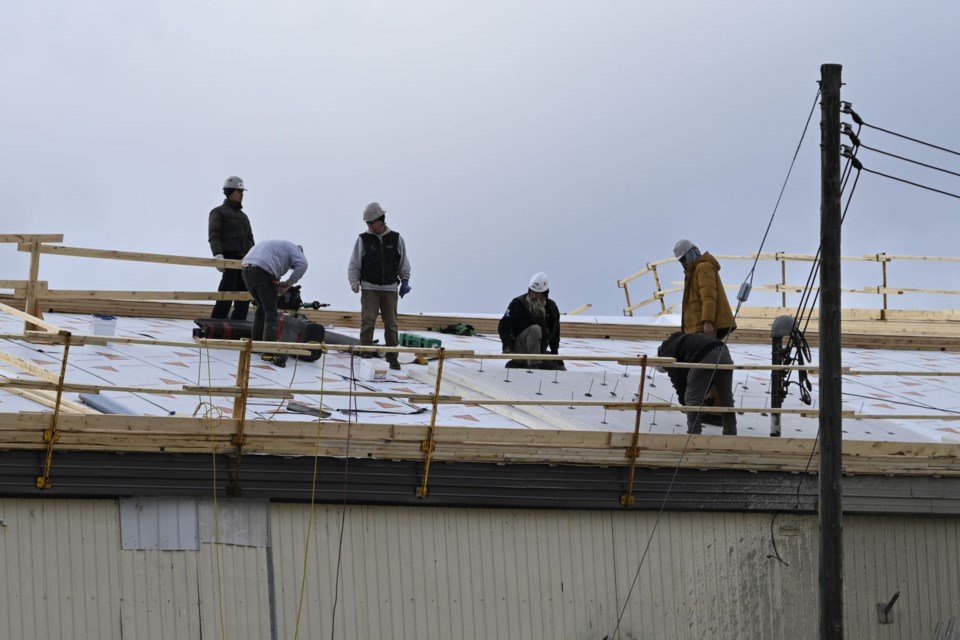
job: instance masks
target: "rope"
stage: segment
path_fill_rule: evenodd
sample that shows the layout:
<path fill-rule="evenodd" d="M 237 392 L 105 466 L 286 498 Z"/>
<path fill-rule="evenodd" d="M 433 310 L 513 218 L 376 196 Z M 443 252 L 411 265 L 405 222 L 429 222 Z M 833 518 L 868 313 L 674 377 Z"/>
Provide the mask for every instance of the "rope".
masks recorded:
<path fill-rule="evenodd" d="M 335 576 L 330 635 L 331 640 L 334 638 L 336 613 L 338 600 L 342 562 L 343 539 L 345 527 L 349 474 L 349 468 L 351 433 L 354 412 L 348 414 L 347 427 L 346 447 L 344 461 L 343 494 L 341 520 L 337 556 L 337 566 Z M 354 368 L 355 358 L 355 353 L 351 349 L 351 382 L 349 386 L 351 394 L 348 398 L 348 406 L 352 403 L 356 412 L 358 408 L 357 399 L 355 395 L 357 381 Z"/>
<path fill-rule="evenodd" d="M 211 444 L 212 470 L 212 485 L 214 520 L 214 551 L 217 580 L 217 588 L 218 608 L 220 624 L 220 638 L 224 638 L 226 634 L 223 595 L 219 527 L 219 509 L 217 493 L 217 466 L 216 443 L 214 439 L 214 430 L 222 424 L 223 415 L 221 410 L 213 402 L 212 394 L 208 393 L 208 398 L 206 402 L 202 401 L 202 395 L 198 395 L 198 403 L 193 413 L 193 418 L 203 409 L 201 420 L 207 427 Z M 212 387 L 212 376 L 210 368 L 211 359 L 208 345 L 207 348 L 198 348 L 198 388 L 202 370 L 203 353 L 205 349 L 207 356 L 207 388 Z"/>
<path fill-rule="evenodd" d="M 303 573 L 300 588 L 299 599 L 294 632 L 294 640 L 298 637 L 303 605 L 308 567 L 308 562 L 312 532 L 316 510 L 316 495 L 320 450 L 320 436 L 321 432 L 327 350 L 325 343 L 321 345 L 322 353 L 320 384 L 319 407 L 315 437 L 315 450 L 311 484 L 310 505 L 310 513 L 307 526 L 303 566 Z"/>

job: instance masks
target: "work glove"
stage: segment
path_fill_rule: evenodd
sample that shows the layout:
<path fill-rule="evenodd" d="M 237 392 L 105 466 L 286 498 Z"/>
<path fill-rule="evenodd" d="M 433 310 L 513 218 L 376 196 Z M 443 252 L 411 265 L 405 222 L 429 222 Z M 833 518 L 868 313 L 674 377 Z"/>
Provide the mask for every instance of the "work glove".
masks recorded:
<path fill-rule="evenodd" d="M 412 287 L 410 287 L 408 278 L 401 281 L 399 292 L 399 297 L 402 298 L 411 291 Z"/>
<path fill-rule="evenodd" d="M 220 254 L 216 254 L 213 259 L 224 259 L 224 256 L 221 252 Z M 223 267 L 217 266 L 216 268 L 219 272 L 223 273 L 224 269 Z"/>
<path fill-rule="evenodd" d="M 352 283 L 351 286 L 351 290 L 355 293 L 359 293 L 360 289 L 360 284 L 358 283 Z"/>
<path fill-rule="evenodd" d="M 513 351 L 512 347 L 508 346 L 503 346 L 502 351 L 503 354 L 509 354 L 513 353 Z"/>

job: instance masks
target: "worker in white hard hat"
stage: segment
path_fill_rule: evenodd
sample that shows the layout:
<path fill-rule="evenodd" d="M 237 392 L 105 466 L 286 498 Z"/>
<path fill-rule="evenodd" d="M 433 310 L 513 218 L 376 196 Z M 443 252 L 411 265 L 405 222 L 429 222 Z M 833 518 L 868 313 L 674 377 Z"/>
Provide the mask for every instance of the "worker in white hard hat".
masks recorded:
<path fill-rule="evenodd" d="M 675 245 L 674 254 L 684 268 L 685 276 L 682 304 L 682 330 L 686 333 L 700 333 L 722 340 L 736 328 L 734 317 L 724 287 L 719 275 L 720 263 L 708 252 L 702 254 L 697 246 L 687 239 L 681 239 Z"/>
<path fill-rule="evenodd" d="M 404 240 L 399 233 L 388 228 L 385 221 L 386 212 L 378 202 L 372 202 L 365 207 L 362 217 L 368 229 L 357 238 L 348 266 L 348 280 L 353 293 L 361 293 L 361 317 L 360 346 L 372 345 L 376 320 L 379 314 L 383 322 L 385 344 L 389 347 L 399 346 L 398 320 L 397 315 L 398 301 L 412 290 L 410 284 L 411 268 Z M 393 371 L 402 369 L 396 352 L 385 355 L 390 367 Z M 372 352 L 362 352 L 362 357 L 372 357 Z"/>
<path fill-rule="evenodd" d="M 243 180 L 236 176 L 230 176 L 223 183 L 224 203 L 210 211 L 208 222 L 208 239 L 213 256 L 219 259 L 242 259 L 255 244 L 251 225 L 248 217 L 242 209 L 242 204 L 245 188 Z M 218 291 L 237 292 L 246 290 L 240 269 L 225 269 L 218 267 L 222 274 Z M 217 300 L 211 314 L 211 318 L 227 318 L 231 307 L 231 300 Z M 249 301 L 233 301 L 233 313 L 229 316 L 235 320 L 245 320 L 249 309 Z"/>
<path fill-rule="evenodd" d="M 557 305 L 549 296 L 550 285 L 548 276 L 542 272 L 537 272 L 530 280 L 527 292 L 513 299 L 498 324 L 498 330 L 502 343 L 503 353 L 528 354 L 559 354 L 560 330 L 560 315 Z M 562 360 L 541 360 L 511 359 L 505 364 L 509 368 L 536 368 L 565 370 Z"/>

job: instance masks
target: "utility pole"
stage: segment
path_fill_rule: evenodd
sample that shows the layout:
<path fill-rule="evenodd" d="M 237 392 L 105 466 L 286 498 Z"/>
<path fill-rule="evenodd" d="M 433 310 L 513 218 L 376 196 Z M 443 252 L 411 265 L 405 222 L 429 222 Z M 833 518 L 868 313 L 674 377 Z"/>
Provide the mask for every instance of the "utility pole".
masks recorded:
<path fill-rule="evenodd" d="M 821 67 L 821 219 L 820 242 L 821 251 L 819 348 L 820 352 L 819 417 L 820 439 L 819 472 L 819 620 L 820 640 L 843 640 L 842 463 L 841 286 L 841 200 L 840 111 L 841 65 L 824 63 Z"/>

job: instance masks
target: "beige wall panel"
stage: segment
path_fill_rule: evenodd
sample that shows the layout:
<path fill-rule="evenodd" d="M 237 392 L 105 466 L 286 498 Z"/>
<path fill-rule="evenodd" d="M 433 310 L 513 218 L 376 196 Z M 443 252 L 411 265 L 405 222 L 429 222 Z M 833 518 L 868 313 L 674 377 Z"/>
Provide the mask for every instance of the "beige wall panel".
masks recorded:
<path fill-rule="evenodd" d="M 258 640 L 270 638 L 270 607 L 266 549 L 246 546 L 202 544 L 199 553 L 198 572 L 200 600 L 200 622 L 203 638 L 221 638 L 233 640 Z"/>
<path fill-rule="evenodd" d="M 0 499 L 0 518 L 5 523 L 0 532 L 0 639 L 50 638 L 55 639 L 121 639 L 120 622 L 116 604 L 120 597 L 120 580 L 117 553 L 119 546 L 119 523 L 115 502 L 91 500 L 42 500 Z"/>

